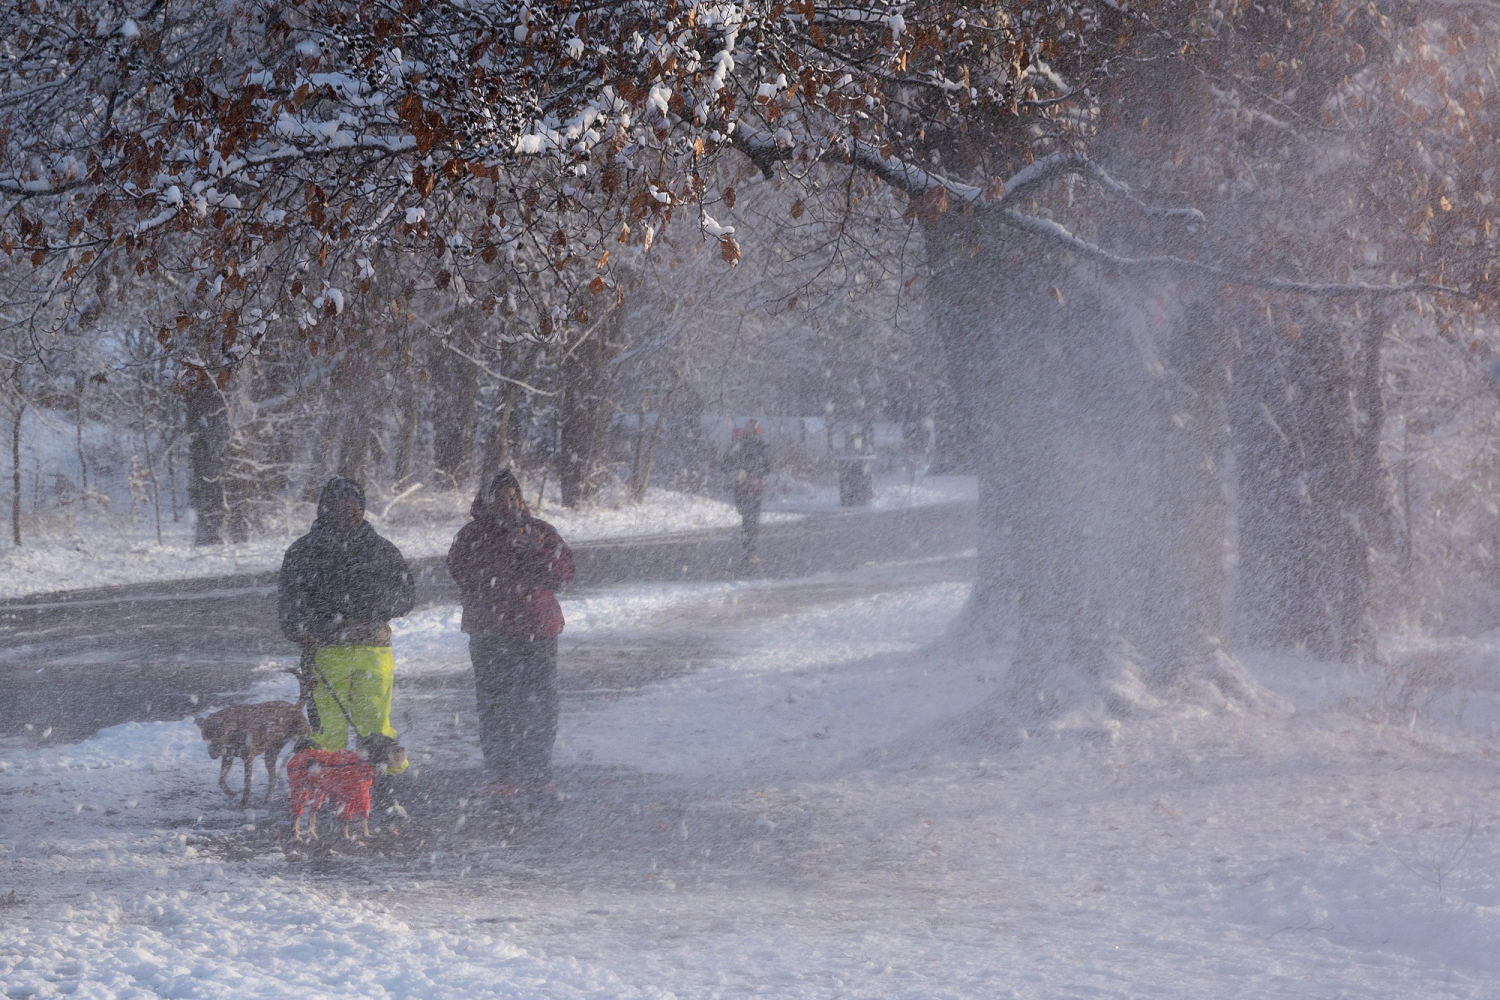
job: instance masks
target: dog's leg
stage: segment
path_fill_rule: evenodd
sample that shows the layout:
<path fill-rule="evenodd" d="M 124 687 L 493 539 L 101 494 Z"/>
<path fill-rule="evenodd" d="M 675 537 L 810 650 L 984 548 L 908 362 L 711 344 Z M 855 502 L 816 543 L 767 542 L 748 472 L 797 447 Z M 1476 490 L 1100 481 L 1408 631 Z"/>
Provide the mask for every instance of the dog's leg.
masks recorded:
<path fill-rule="evenodd" d="M 243 771 L 244 779 L 240 805 L 241 809 L 250 807 L 252 770 L 254 757 L 248 753 L 243 759 Z"/>
<path fill-rule="evenodd" d="M 299 843 L 304 840 L 303 818 L 310 812 L 311 801 L 306 788 L 299 783 L 304 774 L 299 770 L 295 776 L 289 770 L 289 778 L 291 806 L 294 818 L 294 841 Z"/>
<path fill-rule="evenodd" d="M 264 757 L 267 774 L 267 786 L 263 798 L 263 804 L 268 805 L 271 801 L 276 783 L 276 767 L 281 747 L 275 747 L 266 751 Z"/>
<path fill-rule="evenodd" d="M 219 776 L 219 784 L 224 793 L 228 796 L 232 797 L 238 794 L 227 785 L 227 776 L 233 764 L 233 758 L 229 753 L 225 753 L 221 760 L 221 768 Z"/>

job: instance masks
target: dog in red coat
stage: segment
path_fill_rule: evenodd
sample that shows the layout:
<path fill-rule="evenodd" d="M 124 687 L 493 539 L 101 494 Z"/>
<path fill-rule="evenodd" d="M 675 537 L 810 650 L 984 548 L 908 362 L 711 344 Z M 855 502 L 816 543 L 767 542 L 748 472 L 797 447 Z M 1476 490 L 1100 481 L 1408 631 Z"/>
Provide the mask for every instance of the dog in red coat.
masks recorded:
<path fill-rule="evenodd" d="M 329 751 L 310 746 L 294 754 L 286 764 L 294 823 L 294 839 L 304 840 L 303 817 L 307 818 L 305 836 L 317 840 L 317 814 L 331 797 L 337 809 L 338 818 L 343 821 L 345 838 L 350 838 L 351 824 L 360 821 L 362 835 L 369 836 L 368 817 L 371 809 L 370 792 L 374 777 L 374 767 L 356 750 Z"/>
<path fill-rule="evenodd" d="M 306 837 L 317 840 L 317 813 L 331 799 L 336 807 L 338 818 L 344 822 L 344 838 L 351 839 L 351 825 L 358 820 L 362 836 L 369 838 L 368 818 L 371 810 L 371 789 L 375 776 L 375 765 L 398 769 L 406 763 L 406 755 L 399 744 L 385 736 L 377 734 L 361 740 L 361 749 L 332 751 L 312 746 L 298 750 L 288 761 L 287 770 L 294 824 L 294 838 L 300 842 L 303 838 L 302 818 L 307 816 Z"/>

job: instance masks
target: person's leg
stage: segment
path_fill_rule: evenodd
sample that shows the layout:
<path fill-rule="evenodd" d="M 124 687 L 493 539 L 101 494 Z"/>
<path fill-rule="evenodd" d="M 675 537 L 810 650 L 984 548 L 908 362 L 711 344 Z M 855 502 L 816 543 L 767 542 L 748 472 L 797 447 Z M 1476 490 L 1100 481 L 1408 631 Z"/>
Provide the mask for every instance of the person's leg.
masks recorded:
<path fill-rule="evenodd" d="M 347 704 L 353 717 L 356 730 L 361 737 L 381 734 L 394 741 L 400 739 L 390 720 L 393 698 L 394 662 L 393 649 L 388 646 L 350 646 L 350 691 Z M 397 774 L 405 770 L 409 763 L 388 769 L 386 773 Z"/>
<path fill-rule="evenodd" d="M 491 780 L 503 784 L 518 784 L 520 779 L 516 741 L 515 706 L 518 700 L 514 644 L 499 637 L 473 635 L 470 639 L 471 660 L 475 675 L 476 700 L 479 718 L 479 740 L 487 771 Z"/>
<path fill-rule="evenodd" d="M 346 735 L 350 716 L 358 739 L 378 734 L 397 742 L 398 735 L 391 722 L 394 672 L 393 650 L 388 646 L 338 647 L 337 655 L 328 657 L 333 670 L 325 671 L 337 696 L 337 702 L 325 691 L 325 706 L 319 708 L 322 718 L 336 718 Z M 396 767 L 385 763 L 377 767 L 371 795 L 377 815 L 385 815 L 397 802 L 395 778 L 410 767 L 409 756 Z M 339 746 L 331 749 L 342 749 L 345 743 L 341 740 Z"/>
<path fill-rule="evenodd" d="M 742 554 L 745 559 L 753 557 L 758 529 L 759 503 L 756 494 L 748 487 L 742 487 L 736 491 L 735 502 L 736 510 L 741 515 Z"/>
<path fill-rule="evenodd" d="M 755 559 L 763 497 L 759 491 L 745 489 L 736 498 L 736 507 L 742 518 L 742 537 L 743 555 L 748 560 Z"/>
<path fill-rule="evenodd" d="M 551 785 L 551 758 L 558 728 L 559 702 L 556 679 L 557 663 L 557 638 L 527 642 L 525 653 L 518 664 L 522 688 L 518 702 L 518 746 L 525 784 L 536 790 Z"/>
<path fill-rule="evenodd" d="M 752 558 L 756 556 L 756 549 L 758 541 L 762 503 L 761 498 L 757 496 L 744 518 L 747 556 Z"/>
<path fill-rule="evenodd" d="M 344 750 L 348 743 L 348 719 L 341 703 L 346 704 L 350 683 L 349 677 L 350 661 L 346 654 L 348 647 L 320 647 L 314 654 L 314 689 L 312 693 L 313 703 L 320 725 L 311 735 L 314 742 L 321 748 L 327 750 Z"/>
<path fill-rule="evenodd" d="M 359 736 L 366 736 L 379 732 L 395 740 L 397 735 L 390 722 L 393 687 L 394 661 L 392 649 L 388 647 L 359 646 L 349 648 L 349 693 L 346 703 Z"/>

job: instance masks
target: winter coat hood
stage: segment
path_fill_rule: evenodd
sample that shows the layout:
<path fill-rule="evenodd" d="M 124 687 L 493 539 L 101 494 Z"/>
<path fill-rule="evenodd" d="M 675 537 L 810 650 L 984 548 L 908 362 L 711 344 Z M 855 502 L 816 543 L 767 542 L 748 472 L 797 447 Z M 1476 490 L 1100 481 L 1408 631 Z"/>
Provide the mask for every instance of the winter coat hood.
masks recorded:
<path fill-rule="evenodd" d="M 362 517 L 365 510 L 365 494 L 362 486 L 357 481 L 343 477 L 334 477 L 329 480 L 321 492 L 317 506 L 316 523 L 323 525 L 335 524 L 338 520 L 338 509 L 343 501 L 352 501 L 357 507 Z"/>
<path fill-rule="evenodd" d="M 506 488 L 515 488 L 519 493 L 520 485 L 515 475 L 509 470 L 503 470 L 492 477 L 488 485 L 482 485 L 471 505 L 470 511 L 471 517 L 477 519 L 490 516 L 492 511 L 490 499 L 500 490 Z M 522 499 L 523 516 L 531 518 L 531 512 Z"/>

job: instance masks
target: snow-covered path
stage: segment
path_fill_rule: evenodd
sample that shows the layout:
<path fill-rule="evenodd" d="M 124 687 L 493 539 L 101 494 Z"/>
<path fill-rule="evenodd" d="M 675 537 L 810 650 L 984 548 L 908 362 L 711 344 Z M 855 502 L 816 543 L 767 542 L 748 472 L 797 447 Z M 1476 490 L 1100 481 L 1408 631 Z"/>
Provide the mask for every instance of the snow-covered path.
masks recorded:
<path fill-rule="evenodd" d="M 80 744 L 0 744 L 0 985 L 9 997 L 556 997 L 1481 998 L 1500 994 L 1500 810 L 1496 804 L 1496 691 L 1452 688 L 1421 713 L 1392 719 L 1384 677 L 1288 660 L 1249 664 L 1268 696 L 1255 710 L 1150 712 L 1117 725 L 1083 714 L 1047 730 L 976 741 L 970 719 L 1005 667 L 969 660 L 940 641 L 965 585 L 872 569 L 819 580 L 628 589 L 573 597 L 568 607 L 573 648 L 643 649 L 687 619 L 703 621 L 705 660 L 636 689 L 580 691 L 568 700 L 558 754 L 569 798 L 556 820 L 519 835 L 498 832 L 462 799 L 477 758 L 464 690 L 466 656 L 449 608 L 433 608 L 403 623 L 397 646 L 410 683 L 397 697 L 408 739 L 445 801 L 428 819 L 420 849 L 356 849 L 315 862 L 290 860 L 279 848 L 290 823 L 278 810 L 246 816 L 226 807 L 191 720 L 118 726 Z M 270 662 L 257 698 L 291 694 Z"/>

